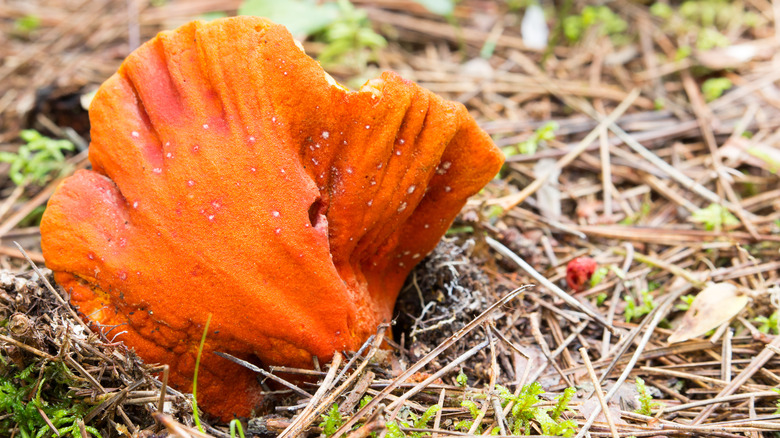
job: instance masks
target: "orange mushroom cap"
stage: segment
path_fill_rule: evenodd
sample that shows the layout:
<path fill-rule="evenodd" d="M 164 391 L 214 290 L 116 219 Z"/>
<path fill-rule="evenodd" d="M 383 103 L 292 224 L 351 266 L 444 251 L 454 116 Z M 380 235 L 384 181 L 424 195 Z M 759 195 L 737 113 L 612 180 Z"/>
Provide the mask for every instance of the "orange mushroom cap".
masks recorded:
<path fill-rule="evenodd" d="M 93 322 L 107 327 L 146 361 L 170 364 L 172 384 L 186 390 L 191 384 L 198 343 L 208 315 L 213 315 L 199 371 L 199 403 L 208 413 L 224 418 L 248 415 L 262 398 L 254 373 L 213 354 L 217 350 L 263 365 L 311 366 L 313 355 L 326 362 L 336 350 L 356 350 L 390 315 L 406 274 L 435 246 L 465 202 L 495 175 L 504 157 L 461 105 L 443 99 L 389 72 L 353 93 L 334 83 L 319 65 L 298 48 L 286 28 L 257 17 L 236 17 L 205 23 L 196 21 L 157 36 L 131 54 L 116 73 L 101 86 L 90 107 L 92 171 L 79 171 L 62 183 L 49 202 L 41 224 L 43 251 L 48 265 L 80 311 Z"/>

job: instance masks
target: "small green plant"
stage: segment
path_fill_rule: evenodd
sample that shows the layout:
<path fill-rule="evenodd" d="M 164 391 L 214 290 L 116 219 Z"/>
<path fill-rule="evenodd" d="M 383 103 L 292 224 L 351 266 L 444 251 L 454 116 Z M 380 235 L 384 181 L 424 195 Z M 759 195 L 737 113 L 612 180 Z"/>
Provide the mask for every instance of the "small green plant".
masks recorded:
<path fill-rule="evenodd" d="M 14 29 L 19 33 L 23 35 L 27 35 L 33 32 L 38 29 L 41 25 L 41 20 L 39 16 L 33 15 L 26 15 L 19 18 L 14 21 Z"/>
<path fill-rule="evenodd" d="M 674 10 L 669 4 L 665 3 L 658 2 L 651 5 L 648 11 L 653 15 L 665 20 L 668 20 L 672 18 L 674 14 Z"/>
<path fill-rule="evenodd" d="M 780 155 L 779 157 L 775 150 L 773 154 L 771 149 L 767 148 L 758 147 L 754 146 L 747 150 L 748 154 L 757 158 L 766 163 L 766 169 L 775 174 L 780 174 Z M 747 132 L 747 130 L 746 133 L 751 134 Z"/>
<path fill-rule="evenodd" d="M 401 430 L 402 427 L 407 428 L 423 429 L 427 428 L 430 421 L 442 407 L 439 405 L 432 405 L 419 417 L 410 411 L 407 411 L 407 418 L 403 420 L 392 421 L 386 424 L 387 430 L 388 431 L 387 436 L 391 438 L 421 438 L 426 434 L 421 432 L 412 432 L 408 435 Z"/>
<path fill-rule="evenodd" d="M 74 399 L 71 387 L 75 386 L 75 378 L 62 363 L 35 363 L 18 372 L 16 366 L 7 362 L 0 356 L 0 369 L 5 369 L 0 376 L 0 435 L 12 435 L 11 431 L 16 430 L 17 436 L 24 438 L 39 438 L 56 435 L 64 437 L 81 437 L 79 425 L 90 409 L 90 405 L 80 400 Z M 95 437 L 103 438 L 96 428 L 86 425 L 85 429 Z M 43 412 L 57 430 L 53 433 L 40 412 Z M 44 397 L 43 387 L 47 388 Z"/>
<path fill-rule="evenodd" d="M 648 314 L 656 307 L 652 296 L 649 291 L 642 291 L 640 295 L 641 297 L 641 303 L 637 304 L 633 296 L 625 296 L 626 305 L 624 312 L 625 321 L 630 322 L 633 320 L 638 320 L 642 317 Z"/>
<path fill-rule="evenodd" d="M 200 361 L 212 315 L 209 314 L 203 331 L 202 336 L 197 353 L 193 378 L 192 389 L 192 394 L 193 418 L 198 429 L 201 433 L 205 433 L 203 428 L 200 422 L 197 403 L 197 385 L 198 373 Z"/>
<path fill-rule="evenodd" d="M 510 156 L 518 154 L 532 155 L 537 151 L 540 144 L 545 141 L 549 141 L 555 139 L 557 130 L 559 129 L 558 123 L 552 121 L 546 123 L 535 130 L 533 134 L 527 139 L 516 145 L 510 146 L 503 148 L 503 151 L 506 156 Z"/>
<path fill-rule="evenodd" d="M 461 370 L 460 370 L 456 378 L 456 381 L 459 387 L 466 387 L 468 382 L 468 378 L 466 374 Z"/>
<path fill-rule="evenodd" d="M 0 162 L 7 162 L 11 164 L 9 175 L 12 181 L 19 186 L 31 183 L 44 184 L 51 178 L 57 176 L 66 168 L 64 151 L 73 151 L 74 144 L 67 140 L 55 140 L 44 136 L 34 130 L 22 130 L 19 136 L 27 143 L 20 146 L 16 153 L 0 151 Z"/>
<path fill-rule="evenodd" d="M 603 292 L 601 293 L 600 293 L 596 296 L 596 300 L 597 306 L 602 306 L 608 297 L 607 293 Z"/>
<path fill-rule="evenodd" d="M 700 50 L 708 50 L 718 47 L 725 47 L 731 44 L 727 34 L 733 33 L 734 29 L 747 28 L 752 28 L 761 24 L 764 19 L 760 15 L 746 9 L 744 3 L 721 0 L 687 0 L 680 3 L 679 7 L 674 7 L 665 2 L 656 2 L 649 7 L 651 14 L 662 19 L 662 26 L 664 30 L 677 36 L 679 40 L 691 39 L 696 41 L 696 48 Z"/>
<path fill-rule="evenodd" d="M 471 417 L 471 419 L 462 420 L 455 424 L 455 429 L 466 431 L 470 430 L 479 414 L 479 409 L 476 403 L 472 400 L 467 400 L 461 401 L 461 407 L 464 407 L 468 409 Z M 477 430 L 477 434 L 481 434 L 481 430 Z"/>
<path fill-rule="evenodd" d="M 581 40 L 586 31 L 593 27 L 597 27 L 599 36 L 612 36 L 620 34 L 626 31 L 628 27 L 627 22 L 613 12 L 609 7 L 603 5 L 599 6 L 585 6 L 580 15 L 571 15 L 566 17 L 563 22 L 563 31 L 565 36 L 572 42 L 577 42 Z"/>
<path fill-rule="evenodd" d="M 386 40 L 374 31 L 365 11 L 354 7 L 349 0 L 338 0 L 339 18 L 325 29 L 322 33 L 322 40 L 328 45 L 319 55 L 318 60 L 325 65 L 332 64 L 347 64 L 361 71 L 365 70 L 367 63 L 375 58 L 376 51 L 386 46 Z"/>
<path fill-rule="evenodd" d="M 343 423 L 343 418 L 341 413 L 339 410 L 338 404 L 334 403 L 330 409 L 327 414 L 322 414 L 321 416 L 323 420 L 318 426 L 322 429 L 322 433 L 327 437 L 331 436 L 340 428 Z"/>
<path fill-rule="evenodd" d="M 693 212 L 691 220 L 696 223 L 700 223 L 704 225 L 706 230 L 720 230 L 724 227 L 727 227 L 739 225 L 739 220 L 722 205 L 713 203 L 707 207 Z"/>
<path fill-rule="evenodd" d="M 702 92 L 704 97 L 707 102 L 710 102 L 720 97 L 722 94 L 733 86 L 732 82 L 727 78 L 710 78 L 705 81 L 702 85 Z"/>
<path fill-rule="evenodd" d="M 232 438 L 236 438 L 236 432 L 237 430 L 238 437 L 241 438 L 245 438 L 245 436 L 241 422 L 237 419 L 232 419 L 229 424 L 230 436 Z"/>
<path fill-rule="evenodd" d="M 590 279 L 590 287 L 594 287 L 601 283 L 610 271 L 608 267 L 603 266 L 596 269 L 596 270 L 593 274 Z"/>
<path fill-rule="evenodd" d="M 687 311 L 690 307 L 695 299 L 695 295 L 688 294 L 680 297 L 680 301 L 683 303 L 679 303 L 675 305 L 675 309 L 682 311 Z"/>
<path fill-rule="evenodd" d="M 652 416 L 652 409 L 660 406 L 660 403 L 653 402 L 653 398 L 645 384 L 644 380 L 637 376 L 635 383 L 636 388 L 639 395 L 638 397 L 640 405 L 636 412 L 643 415 Z"/>
<path fill-rule="evenodd" d="M 354 6 L 349 0 L 341 0 L 321 2 L 314 0 L 245 0 L 238 10 L 239 15 L 253 15 L 265 17 L 286 26 L 295 37 L 303 38 L 311 36 L 315 40 L 325 43 L 325 47 L 317 59 L 325 65 L 347 65 L 362 72 L 366 69 L 367 64 L 375 58 L 376 51 L 386 46 L 386 40 L 374 31 L 365 11 Z"/>
<path fill-rule="evenodd" d="M 767 333 L 780 334 L 780 316 L 778 311 L 774 311 L 769 317 L 761 316 L 756 317 L 753 321 L 759 325 L 758 330 L 763 333 Z"/>
<path fill-rule="evenodd" d="M 729 46 L 731 42 L 728 37 L 716 30 L 711 28 L 703 28 L 699 33 L 696 43 L 697 49 L 705 51 L 720 47 L 725 47 Z"/>
<path fill-rule="evenodd" d="M 530 434 L 531 423 L 535 422 L 542 429 L 542 434 L 547 435 L 570 437 L 576 433 L 576 424 L 572 419 L 562 419 L 563 413 L 569 409 L 569 404 L 576 391 L 573 387 L 568 388 L 557 399 L 555 406 L 538 406 L 544 401 L 539 397 L 544 391 L 538 381 L 524 386 L 516 396 L 506 388 L 499 385 L 496 386 L 502 401 L 502 406 L 506 406 L 509 402 L 514 402 L 510 414 L 507 419 L 510 424 L 511 431 L 513 435 Z"/>

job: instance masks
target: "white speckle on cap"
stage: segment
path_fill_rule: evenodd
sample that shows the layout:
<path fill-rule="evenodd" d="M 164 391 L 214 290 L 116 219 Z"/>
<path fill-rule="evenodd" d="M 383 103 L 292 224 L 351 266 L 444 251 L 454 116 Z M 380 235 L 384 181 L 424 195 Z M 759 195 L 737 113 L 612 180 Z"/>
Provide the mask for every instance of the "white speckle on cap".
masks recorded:
<path fill-rule="evenodd" d="M 141 135 L 136 131 L 132 131 L 131 134 L 131 135 L 133 138 L 137 138 Z"/>
<path fill-rule="evenodd" d="M 407 204 L 406 202 L 402 202 L 397 210 L 399 212 L 401 212 L 405 210 L 407 206 Z"/>
<path fill-rule="evenodd" d="M 274 217 L 278 217 L 276 218 L 280 217 L 280 213 L 281 212 L 273 210 L 275 211 L 272 211 L 272 216 Z"/>
<path fill-rule="evenodd" d="M 209 129 L 209 125 L 207 124 L 203 124 L 203 128 L 205 129 Z"/>
<path fill-rule="evenodd" d="M 158 174 L 162 173 L 162 169 L 160 168 L 153 168 L 152 172 Z"/>
<path fill-rule="evenodd" d="M 138 201 L 135 201 L 133 204 L 133 208 L 137 208 L 139 204 Z"/>
<path fill-rule="evenodd" d="M 323 131 L 321 135 L 322 137 L 322 138 L 326 139 L 329 138 L 329 132 L 327 131 Z"/>
<path fill-rule="evenodd" d="M 416 187 L 415 185 L 411 185 L 407 191 L 408 194 L 412 194 L 415 191 Z"/>

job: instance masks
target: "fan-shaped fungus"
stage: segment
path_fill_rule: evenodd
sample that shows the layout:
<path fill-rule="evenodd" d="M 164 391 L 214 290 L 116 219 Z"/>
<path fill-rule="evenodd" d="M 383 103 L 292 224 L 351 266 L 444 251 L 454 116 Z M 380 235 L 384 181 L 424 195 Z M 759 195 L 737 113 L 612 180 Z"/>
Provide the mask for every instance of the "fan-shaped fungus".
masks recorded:
<path fill-rule="evenodd" d="M 199 340 L 208 314 L 213 316 L 200 369 L 199 402 L 209 412 L 224 418 L 247 415 L 261 398 L 253 373 L 211 353 L 218 350 L 263 365 L 311 366 L 313 355 L 326 362 L 336 350 L 356 350 L 382 321 L 389 321 L 397 294 L 411 268 L 434 247 L 468 197 L 478 191 L 499 169 L 503 156 L 460 104 L 445 101 L 390 72 L 351 92 L 338 85 L 298 48 L 285 28 L 255 17 L 237 17 L 208 23 L 194 22 L 161 34 L 135 51 L 100 89 L 90 107 L 92 171 L 80 171 L 65 181 L 52 196 L 41 225 L 43 251 L 48 265 L 80 311 L 92 321 L 107 327 L 146 361 L 170 364 L 173 384 L 184 389 L 190 387 Z"/>

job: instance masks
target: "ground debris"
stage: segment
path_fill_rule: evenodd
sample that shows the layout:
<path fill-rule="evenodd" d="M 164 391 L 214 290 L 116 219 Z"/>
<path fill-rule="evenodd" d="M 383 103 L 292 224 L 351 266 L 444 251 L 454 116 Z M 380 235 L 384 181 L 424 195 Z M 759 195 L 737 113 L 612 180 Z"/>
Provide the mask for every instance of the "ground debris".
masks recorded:
<path fill-rule="evenodd" d="M 777 17 L 772 1 L 576 2 L 565 12 L 558 2 L 540 1 L 551 36 L 547 49 L 528 48 L 521 37 L 525 7 L 519 2 L 461 0 L 445 19 L 408 0 L 354 0 L 389 42 L 365 72 L 337 65 L 330 71 L 337 80 L 351 84 L 389 68 L 449 99 L 463 103 L 508 156 L 500 176 L 471 201 L 442 243 L 413 271 L 396 309 L 396 326 L 382 328 L 375 342 L 301 379 L 303 389 L 319 398 L 303 398 L 292 391 L 269 388 L 270 413 L 248 421 L 247 435 L 310 435 L 407 438 L 484 433 L 613 436 L 774 436 L 780 428 L 777 391 L 780 386 L 780 184 L 778 159 L 780 122 Z M 105 337 L 91 336 L 45 288 L 10 242 L 19 240 L 37 263 L 38 229 L 22 221 L 43 204 L 56 185 L 18 190 L 6 177 L 0 192 L 0 302 L 0 354 L 7 377 L 61 364 L 70 396 L 101 408 L 88 424 L 109 437 L 137 431 L 139 436 L 230 436 L 229 425 L 204 425 L 205 434 L 194 428 L 189 397 L 168 389 L 160 430 L 153 419 L 161 386 L 153 370 L 110 340 L 120 328 L 104 327 Z M 0 145 L 5 152 L 19 148 L 18 129 L 31 128 L 74 141 L 89 136 L 82 104 L 139 40 L 210 12 L 234 13 L 242 1 L 141 1 L 65 2 L 50 0 L 14 0 L 0 5 L 0 28 L 8 41 L 0 47 Z M 738 291 L 729 298 L 743 308 L 735 317 L 702 319 L 696 298 L 715 283 Z M 567 262 L 582 256 L 592 257 L 598 267 L 579 292 L 568 289 L 565 278 Z M 487 236 L 504 245 L 556 288 L 573 295 L 578 305 L 563 300 L 508 258 L 486 245 Z M 715 328 L 678 343 L 669 339 L 682 323 Z M 18 19 L 40 10 L 40 28 L 20 35 Z M 325 49 L 323 42 L 308 39 L 303 46 L 315 55 Z M 525 284 L 535 284 L 499 307 L 492 306 Z M 589 320 L 584 309 L 599 314 L 614 330 Z M 87 166 L 85 152 L 72 156 L 74 168 Z M 56 394 L 50 369 L 42 393 Z M 270 372 L 288 377 L 304 371 L 270 368 Z M 30 372 L 30 386 L 45 379 Z M 602 23 L 586 27 L 586 16 Z M 8 166 L 0 163 L 0 177 L 8 174 Z"/>

